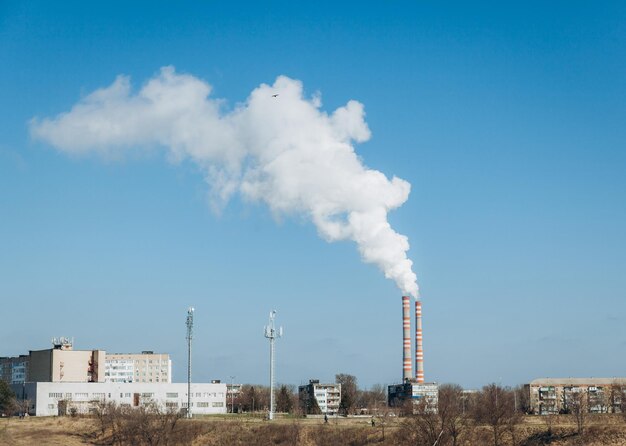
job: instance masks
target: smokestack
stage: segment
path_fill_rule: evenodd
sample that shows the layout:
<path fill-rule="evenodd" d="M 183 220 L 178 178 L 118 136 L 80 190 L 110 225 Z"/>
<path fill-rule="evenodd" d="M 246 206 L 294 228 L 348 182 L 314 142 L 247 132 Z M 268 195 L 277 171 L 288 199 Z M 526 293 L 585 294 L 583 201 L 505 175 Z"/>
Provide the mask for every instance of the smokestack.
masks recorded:
<path fill-rule="evenodd" d="M 412 377 L 411 343 L 410 330 L 411 332 L 410 303 L 410 296 L 402 296 L 403 316 L 403 382 Z"/>
<path fill-rule="evenodd" d="M 415 306 L 415 310 L 416 330 L 415 334 L 416 348 L 416 379 L 417 383 L 423 383 L 424 381 L 423 353 L 422 334 L 422 314 L 421 301 L 416 299 Z"/>

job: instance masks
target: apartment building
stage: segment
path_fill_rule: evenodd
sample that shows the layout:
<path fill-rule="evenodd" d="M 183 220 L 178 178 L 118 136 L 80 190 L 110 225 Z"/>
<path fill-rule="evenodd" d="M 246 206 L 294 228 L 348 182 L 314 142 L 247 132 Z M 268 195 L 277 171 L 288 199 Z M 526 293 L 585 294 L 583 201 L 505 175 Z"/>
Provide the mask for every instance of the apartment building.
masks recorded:
<path fill-rule="evenodd" d="M 0 357 L 0 379 L 10 384 L 15 384 L 25 382 L 28 374 L 29 355 L 21 355 L 16 357 Z"/>
<path fill-rule="evenodd" d="M 63 337 L 52 339 L 53 348 L 41 350 L 31 350 L 28 355 L 22 355 L 15 357 L 0 357 L 0 378 L 9 383 L 16 384 L 27 382 L 121 382 L 171 383 L 172 364 L 168 354 L 149 351 L 144 351 L 140 353 L 108 353 L 104 350 L 74 350 L 72 341 L 68 338 Z"/>
<path fill-rule="evenodd" d="M 299 399 L 300 405 L 304 413 L 311 413 L 312 403 L 314 398 L 322 414 L 333 415 L 338 414 L 341 398 L 341 384 L 333 383 L 329 383 L 325 384 L 315 379 L 311 379 L 307 385 L 299 386 Z"/>
<path fill-rule="evenodd" d="M 134 382 L 149 383 L 171 383 L 172 363 L 169 354 L 159 353 L 155 353 L 152 351 L 143 351 L 139 354 L 127 353 L 107 353 L 105 361 L 104 382 L 130 383 Z"/>
<path fill-rule="evenodd" d="M 613 413 L 620 412 L 621 402 L 621 390 L 626 390 L 626 378 L 540 378 L 532 381 L 524 386 L 529 399 L 530 411 L 536 414 L 543 415 L 565 413 L 569 413 L 574 403 L 582 406 L 585 411 L 592 413 Z"/>

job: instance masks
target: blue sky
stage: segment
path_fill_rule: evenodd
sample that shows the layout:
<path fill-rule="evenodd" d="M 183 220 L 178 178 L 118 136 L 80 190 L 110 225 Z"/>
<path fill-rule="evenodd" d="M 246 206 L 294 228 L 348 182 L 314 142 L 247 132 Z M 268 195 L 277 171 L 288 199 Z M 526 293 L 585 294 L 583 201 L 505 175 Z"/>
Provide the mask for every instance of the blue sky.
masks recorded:
<path fill-rule="evenodd" d="M 234 198 L 218 216 L 209 207 L 203 172 L 192 161 L 172 162 L 163 149 L 144 150 L 116 159 L 69 155 L 29 135 L 29 120 L 57 116 L 97 89 L 110 85 L 119 74 L 129 75 L 136 92 L 165 65 L 205 81 L 228 110 L 245 100 L 253 89 L 282 75 L 302 81 L 306 96 L 321 92 L 323 110 L 330 113 L 353 98 L 363 104 L 372 138 L 354 146 L 364 165 L 412 183 L 408 201 L 388 215 L 394 230 L 407 236 L 423 299 L 426 379 L 475 387 L 490 382 L 519 384 L 541 376 L 615 376 L 624 374 L 626 257 L 626 83 L 626 5 L 608 1 L 599 6 L 583 2 L 471 3 L 386 2 L 377 5 L 279 2 L 183 2 L 175 7 L 165 3 L 4 2 L 0 4 L 0 213 L 0 295 L 4 315 L 0 329 L 0 355 L 11 355 L 48 347 L 51 336 L 75 336 L 76 348 L 100 348 L 110 351 L 164 350 L 173 356 L 175 381 L 185 380 L 185 312 L 188 305 L 197 307 L 194 375 L 199 381 L 235 375 L 238 382 L 267 382 L 267 343 L 261 331 L 272 308 L 286 333 L 277 346 L 277 381 L 297 384 L 312 378 L 331 380 L 336 372 L 353 373 L 364 386 L 401 379 L 401 292 L 374 265 L 362 263 L 353 242 L 325 243 L 309 220 L 295 215 L 276 220 L 265 206 Z"/>

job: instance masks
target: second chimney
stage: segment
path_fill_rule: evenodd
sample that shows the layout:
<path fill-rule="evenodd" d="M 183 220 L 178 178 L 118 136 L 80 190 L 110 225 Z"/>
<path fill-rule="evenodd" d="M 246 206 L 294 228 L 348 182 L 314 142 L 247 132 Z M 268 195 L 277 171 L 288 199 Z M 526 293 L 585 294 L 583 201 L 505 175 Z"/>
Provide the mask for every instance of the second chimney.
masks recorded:
<path fill-rule="evenodd" d="M 415 310 L 416 330 L 415 334 L 416 352 L 416 379 L 417 383 L 424 383 L 424 365 L 422 337 L 422 314 L 421 301 L 416 300 L 415 305 Z"/>
<path fill-rule="evenodd" d="M 402 310 L 403 319 L 403 382 L 412 378 L 412 370 L 411 347 L 411 334 L 410 336 L 411 328 L 410 305 L 410 296 L 402 296 L 402 303 L 403 311 Z"/>

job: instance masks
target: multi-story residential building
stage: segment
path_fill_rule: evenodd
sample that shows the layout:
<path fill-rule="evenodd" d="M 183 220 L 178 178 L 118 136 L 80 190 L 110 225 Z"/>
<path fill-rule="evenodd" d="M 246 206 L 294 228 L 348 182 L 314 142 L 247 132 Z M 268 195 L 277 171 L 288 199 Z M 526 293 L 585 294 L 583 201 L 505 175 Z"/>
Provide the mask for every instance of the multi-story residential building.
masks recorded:
<path fill-rule="evenodd" d="M 123 407 L 137 407 L 149 404 L 155 404 L 162 410 L 178 411 L 187 412 L 187 383 L 119 383 L 105 382 L 91 383 L 28 382 L 24 384 L 15 384 L 11 386 L 18 398 L 29 401 L 29 414 L 39 416 L 50 416 L 63 415 L 74 412 L 81 414 L 86 414 L 95 409 L 100 402 L 113 402 Z M 226 413 L 226 384 L 194 383 L 191 386 L 191 413 L 195 415 Z"/>
<path fill-rule="evenodd" d="M 161 354 L 150 351 L 144 351 L 140 354 L 124 353 L 107 353 L 105 363 L 105 382 L 122 382 L 171 383 L 171 378 L 172 364 L 168 354 Z"/>
<path fill-rule="evenodd" d="M 28 374 L 29 355 L 21 355 L 16 357 L 0 357 L 0 379 L 1 379 L 10 384 L 18 384 L 26 381 Z"/>
<path fill-rule="evenodd" d="M 53 349 L 30 351 L 28 355 L 21 355 L 17 357 L 6 357 L 0 358 L 0 378 L 12 384 L 27 382 L 159 382 L 171 383 L 172 365 L 169 355 L 145 351 L 139 354 L 129 353 L 107 353 L 103 350 L 74 350 L 72 341 L 67 338 L 53 339 Z"/>
<path fill-rule="evenodd" d="M 312 378 L 307 385 L 299 386 L 299 403 L 304 413 L 311 413 L 312 403 L 315 400 L 322 414 L 333 415 L 338 414 L 341 398 L 341 384 L 334 383 L 328 384 L 320 383 L 320 381 Z"/>
<path fill-rule="evenodd" d="M 529 400 L 530 412 L 543 415 L 571 412 L 574 403 L 580 405 L 585 411 L 595 413 L 615 413 L 620 411 L 622 390 L 626 390 L 626 378 L 541 378 L 532 381 L 524 386 Z"/>
<path fill-rule="evenodd" d="M 30 351 L 28 355 L 21 355 L 17 357 L 0 358 L 0 377 L 9 383 L 16 384 L 27 382 L 98 382 L 104 380 L 104 362 L 105 350 L 73 350 L 72 342 L 67 338 L 53 339 L 53 349 Z"/>

